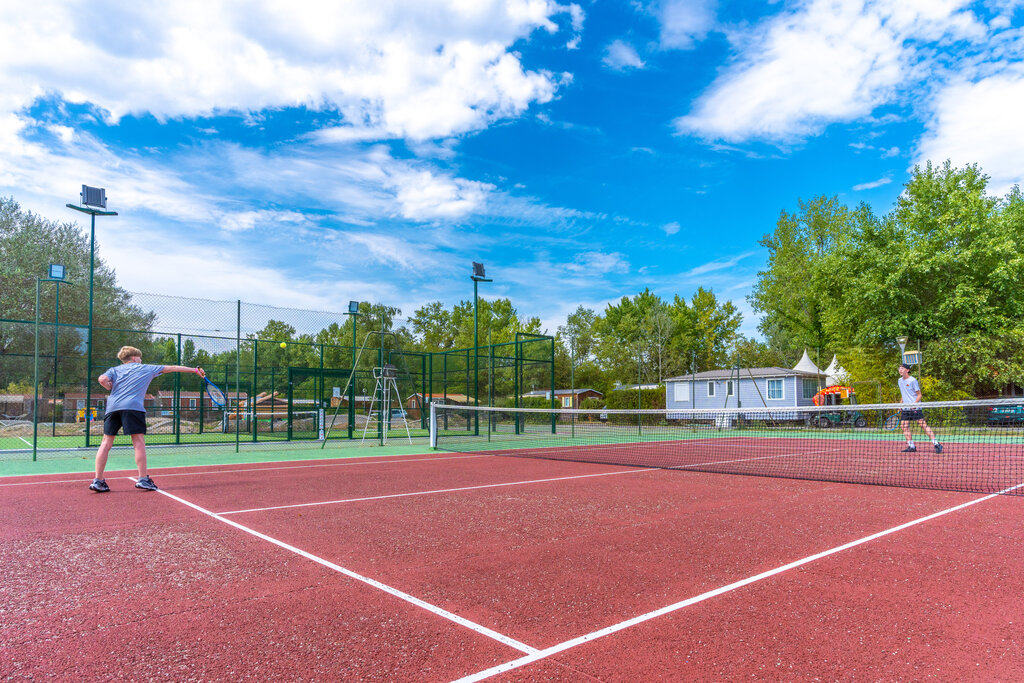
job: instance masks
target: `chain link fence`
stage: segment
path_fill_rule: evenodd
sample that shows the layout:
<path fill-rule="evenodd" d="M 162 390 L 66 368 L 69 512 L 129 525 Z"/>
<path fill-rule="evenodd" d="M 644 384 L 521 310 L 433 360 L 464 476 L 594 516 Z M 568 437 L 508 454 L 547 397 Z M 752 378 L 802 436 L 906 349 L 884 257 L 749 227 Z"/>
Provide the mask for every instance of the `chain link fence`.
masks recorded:
<path fill-rule="evenodd" d="M 61 457 L 100 444 L 107 393 L 95 380 L 107 369 L 120 363 L 115 354 L 124 344 L 139 348 L 145 363 L 205 368 L 208 379 L 225 391 L 225 407 L 210 402 L 203 379 L 193 374 L 171 373 L 156 377 L 145 396 L 148 447 L 213 446 L 323 447 L 326 443 L 382 443 L 395 438 L 426 438 L 429 402 L 490 405 L 496 400 L 509 401 L 536 386 L 553 385 L 553 338 L 528 338 L 517 344 L 442 352 L 421 351 L 397 309 L 377 304 L 361 304 L 357 313 L 302 310 L 235 301 L 208 300 L 142 293 L 125 294 L 118 302 L 96 302 L 92 334 L 81 293 L 64 290 L 63 312 L 55 295 L 39 307 L 40 321 L 0 320 L 0 458 Z M 130 437 L 118 435 L 114 446 L 130 447 Z M 112 316 L 109 307 L 118 306 L 119 315 Z M 521 383 L 512 381 L 518 367 Z"/>

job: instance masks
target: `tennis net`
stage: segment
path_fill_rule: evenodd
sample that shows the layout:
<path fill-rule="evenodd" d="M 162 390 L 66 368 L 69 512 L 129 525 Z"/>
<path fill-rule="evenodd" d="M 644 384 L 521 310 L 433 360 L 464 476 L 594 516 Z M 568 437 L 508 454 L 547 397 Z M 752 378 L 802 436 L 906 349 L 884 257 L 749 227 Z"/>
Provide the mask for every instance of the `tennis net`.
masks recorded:
<path fill-rule="evenodd" d="M 798 407 L 778 409 L 676 410 L 560 410 L 477 407 L 434 404 L 431 410 L 431 445 L 442 450 L 644 467 L 985 493 L 1024 495 L 1024 400 L 1001 400 L 920 403 L 912 409 L 897 405 Z M 917 450 L 908 452 L 907 429 Z"/>

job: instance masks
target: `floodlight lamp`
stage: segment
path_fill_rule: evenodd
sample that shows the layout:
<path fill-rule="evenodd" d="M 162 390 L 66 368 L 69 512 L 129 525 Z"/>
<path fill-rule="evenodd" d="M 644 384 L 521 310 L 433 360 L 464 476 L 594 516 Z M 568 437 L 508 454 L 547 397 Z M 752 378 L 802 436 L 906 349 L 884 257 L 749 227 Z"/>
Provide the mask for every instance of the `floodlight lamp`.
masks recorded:
<path fill-rule="evenodd" d="M 48 273 L 51 280 L 56 280 L 63 281 L 66 276 L 66 271 L 64 265 L 58 264 L 50 264 Z"/>
<path fill-rule="evenodd" d="M 87 206 L 97 207 L 102 209 L 106 209 L 106 203 L 105 188 L 96 188 L 82 184 L 81 201 L 82 205 Z"/>
<path fill-rule="evenodd" d="M 485 268 L 482 263 L 472 262 L 473 273 L 473 277 L 485 278 Z"/>
<path fill-rule="evenodd" d="M 348 312 L 351 314 L 357 314 L 359 311 L 359 301 L 350 301 L 348 305 Z"/>
<path fill-rule="evenodd" d="M 902 336 L 895 338 L 901 350 L 901 352 L 905 350 L 906 345 L 909 340 L 909 336 Z"/>

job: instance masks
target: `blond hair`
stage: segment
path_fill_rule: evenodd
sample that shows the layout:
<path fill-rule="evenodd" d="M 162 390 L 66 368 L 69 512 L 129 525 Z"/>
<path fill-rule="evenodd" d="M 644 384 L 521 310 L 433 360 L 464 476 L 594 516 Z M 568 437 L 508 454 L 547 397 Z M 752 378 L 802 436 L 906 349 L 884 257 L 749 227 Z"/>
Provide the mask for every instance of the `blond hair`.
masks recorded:
<path fill-rule="evenodd" d="M 131 357 L 139 357 L 141 360 L 142 353 L 138 348 L 131 346 L 122 346 L 117 355 L 118 359 L 126 363 Z"/>

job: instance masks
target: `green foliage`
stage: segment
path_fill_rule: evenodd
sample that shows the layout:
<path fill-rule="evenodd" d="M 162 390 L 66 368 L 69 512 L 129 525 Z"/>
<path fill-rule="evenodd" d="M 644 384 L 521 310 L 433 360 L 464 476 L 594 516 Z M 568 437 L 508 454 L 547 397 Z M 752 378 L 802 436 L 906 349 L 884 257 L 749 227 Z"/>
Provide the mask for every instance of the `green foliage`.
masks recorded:
<path fill-rule="evenodd" d="M 613 391 L 607 394 L 606 408 L 611 409 L 617 409 L 634 410 L 638 408 L 638 400 L 640 409 L 664 409 L 666 404 L 666 394 L 664 386 L 657 389 L 630 390 L 626 389 Z"/>
<path fill-rule="evenodd" d="M 2 393 L 9 395 L 33 395 L 33 387 L 32 382 L 10 382 Z"/>
<path fill-rule="evenodd" d="M 768 269 L 759 273 L 759 279 L 749 299 L 755 311 L 764 314 L 758 328 L 767 336 L 782 338 L 789 347 L 826 347 L 825 313 L 837 282 L 837 255 L 845 244 L 856 220 L 854 213 L 839 203 L 837 198 L 820 196 L 808 202 L 798 201 L 800 212 L 792 214 L 782 211 L 773 235 L 765 235 L 759 244 L 769 250 Z"/>
<path fill-rule="evenodd" d="M 761 244 L 769 249 L 768 267 L 761 274 L 749 301 L 764 316 L 760 328 L 771 349 L 819 348 L 823 360 L 836 353 L 854 381 L 878 381 L 882 386 L 882 398 L 894 396 L 895 366 L 900 358 L 894 338 L 905 335 L 922 344 L 926 372 L 935 379 L 935 392 L 944 396 L 978 395 L 996 392 L 1009 384 L 1024 384 L 1024 227 L 1024 199 L 1017 187 L 1002 199 L 986 195 L 988 179 L 975 164 L 955 169 L 948 161 L 938 168 L 929 163 L 915 169 L 892 213 L 878 218 L 865 205 L 851 210 L 832 198 L 820 197 L 800 205 L 797 214 L 782 214 L 772 235 L 766 235 Z"/>
<path fill-rule="evenodd" d="M 594 397 L 588 397 L 583 400 L 580 407 L 585 410 L 597 410 L 606 408 L 606 403 L 601 399 Z"/>
<path fill-rule="evenodd" d="M 594 320 L 595 350 L 596 360 L 612 379 L 624 382 L 659 382 L 667 377 L 688 372 L 692 365 L 698 371 L 722 367 L 730 356 L 742 318 L 730 301 L 720 302 L 713 292 L 700 287 L 689 302 L 677 295 L 670 305 L 647 289 L 632 298 L 624 297 L 616 304 L 610 304 L 603 314 Z"/>
<path fill-rule="evenodd" d="M 59 286 L 60 323 L 84 326 L 88 323 L 90 242 L 88 233 L 74 223 L 52 221 L 23 210 L 14 198 L 0 198 L 0 318 L 34 321 L 37 278 L 47 278 L 49 263 L 65 264 L 68 280 Z M 128 293 L 117 286 L 114 272 L 104 262 L 97 244 L 94 277 L 94 354 L 96 365 L 117 363 L 114 356 L 121 345 L 128 344 L 138 347 L 146 357 L 151 357 L 152 343 L 149 335 L 138 332 L 150 329 L 155 316 L 132 304 Z M 31 355 L 34 344 L 34 329 L 32 325 L 2 324 L 0 328 L 0 355 L 13 359 L 4 365 L 4 378 L 20 381 L 33 376 Z M 43 281 L 39 287 L 39 318 L 42 323 L 51 323 L 55 320 L 58 284 Z M 61 358 L 84 356 L 83 336 L 77 332 L 65 329 L 58 337 L 58 354 Z M 40 385 L 43 391 L 55 383 L 52 365 L 46 364 L 41 367 Z M 41 347 L 53 351 L 53 325 L 44 325 L 40 334 Z"/>
<path fill-rule="evenodd" d="M 474 337 L 473 300 L 459 302 L 451 310 L 445 309 L 441 302 L 431 302 L 417 310 L 409 319 L 412 332 L 416 337 L 415 349 L 419 351 L 432 352 L 474 347 Z M 536 317 L 526 318 L 520 316 L 510 300 L 506 298 L 491 301 L 480 298 L 478 304 L 477 316 L 478 338 L 480 346 L 513 342 L 517 332 L 542 334 L 540 320 Z"/>
<path fill-rule="evenodd" d="M 612 410 L 635 410 L 639 408 L 644 410 L 665 408 L 666 395 L 664 386 L 657 389 L 630 390 L 626 389 L 613 391 L 607 394 L 606 408 Z M 628 414 L 610 414 L 607 419 L 614 424 L 637 424 L 638 418 Z M 646 424 L 649 420 L 643 420 Z"/>

